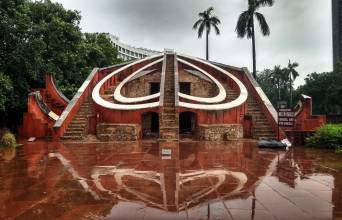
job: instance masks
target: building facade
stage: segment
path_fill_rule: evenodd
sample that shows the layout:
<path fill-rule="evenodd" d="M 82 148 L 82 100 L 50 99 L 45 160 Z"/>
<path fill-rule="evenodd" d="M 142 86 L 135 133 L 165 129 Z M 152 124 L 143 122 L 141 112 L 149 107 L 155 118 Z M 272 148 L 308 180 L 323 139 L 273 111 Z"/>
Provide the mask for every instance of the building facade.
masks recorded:
<path fill-rule="evenodd" d="M 120 39 L 116 36 L 109 34 L 109 36 L 112 42 L 113 46 L 117 49 L 118 53 L 118 58 L 119 58 L 125 61 L 129 61 L 132 60 L 145 58 L 145 57 L 153 55 L 160 53 L 160 52 L 144 48 L 140 48 L 128 45 L 120 41 Z"/>
<path fill-rule="evenodd" d="M 335 68 L 337 64 L 342 58 L 342 0 L 332 0 L 332 22 L 333 28 L 332 26 L 333 36 L 333 62 L 334 68 Z"/>
<path fill-rule="evenodd" d="M 199 140 L 217 141 L 247 138 L 277 138 L 277 114 L 271 103 L 246 68 L 241 68 L 210 62 L 183 54 L 177 54 L 170 50 L 152 56 L 104 68 L 94 68 L 82 85 L 75 96 L 70 102 L 66 102 L 57 88 L 52 85 L 50 77 L 46 87 L 29 96 L 28 111 L 24 116 L 24 123 L 19 133 L 21 137 L 45 137 L 49 136 L 54 140 L 82 140 L 89 135 L 95 136 L 98 141 L 134 141 L 142 139 L 156 139 L 162 141 L 177 141 L 181 139 L 192 138 Z M 37 124 L 34 130 L 32 124 Z M 56 108 L 55 103 L 60 103 Z M 41 129 L 37 129 L 39 123 Z"/>

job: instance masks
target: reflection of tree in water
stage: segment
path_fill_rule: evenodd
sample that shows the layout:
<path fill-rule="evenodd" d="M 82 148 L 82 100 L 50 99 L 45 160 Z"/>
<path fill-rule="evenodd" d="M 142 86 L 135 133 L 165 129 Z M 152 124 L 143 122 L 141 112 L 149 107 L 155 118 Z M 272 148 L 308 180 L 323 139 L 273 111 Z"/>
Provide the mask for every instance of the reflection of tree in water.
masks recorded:
<path fill-rule="evenodd" d="M 49 157 L 46 153 L 46 146 L 41 148 L 41 154 L 39 151 L 39 142 L 35 145 L 38 149 L 28 151 L 24 153 L 24 149 L 18 149 L 16 158 L 6 163 L 0 160 L 0 176 L 5 178 L 1 178 L 0 205 L 3 208 L 0 213 L 0 219 L 57 219 L 63 217 L 71 219 L 79 219 L 81 214 L 86 219 L 93 219 L 93 217 L 103 217 L 109 214 L 110 210 L 115 204 L 115 200 L 111 201 L 105 200 L 97 200 L 89 193 L 85 193 L 81 185 L 74 181 L 69 173 L 65 171 L 60 162 L 54 158 Z"/>
<path fill-rule="evenodd" d="M 169 211 L 178 211 L 208 203 L 219 198 L 225 200 L 237 198 L 247 198 L 258 184 L 260 177 L 266 174 L 270 164 L 275 157 L 275 153 L 267 152 L 260 153 L 253 145 L 235 142 L 230 144 L 181 143 L 178 154 L 172 156 L 172 160 L 161 160 L 158 147 L 153 144 L 120 144 L 83 145 L 77 146 L 77 144 L 65 146 L 60 144 L 47 147 L 35 142 L 35 148 L 26 148 L 25 157 L 20 160 L 23 164 L 13 169 L 26 171 L 22 178 L 27 185 L 26 193 L 18 196 L 30 202 L 23 206 L 14 214 L 8 213 L 12 211 L 14 206 L 6 206 L 8 211 L 4 216 L 17 216 L 28 219 L 40 219 L 76 218 L 95 216 L 101 217 L 108 215 L 112 208 L 122 201 L 127 201 Z M 5 188 L 9 191 L 15 191 L 15 185 Z M 8 195 L 3 201 L 8 201 L 12 197 Z M 15 181 L 14 175 L 11 182 Z"/>

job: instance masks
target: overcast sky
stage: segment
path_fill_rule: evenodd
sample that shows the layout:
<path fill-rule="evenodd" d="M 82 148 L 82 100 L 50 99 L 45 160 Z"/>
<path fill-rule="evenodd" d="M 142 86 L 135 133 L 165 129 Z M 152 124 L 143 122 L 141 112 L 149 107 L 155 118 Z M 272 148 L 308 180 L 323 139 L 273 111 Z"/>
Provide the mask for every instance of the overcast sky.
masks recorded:
<path fill-rule="evenodd" d="M 247 6 L 247 0 L 95 0 L 54 0 L 60 3 L 66 8 L 80 11 L 82 16 L 81 27 L 84 32 L 108 32 L 118 36 L 122 42 L 132 45 L 161 51 L 165 48 L 173 49 L 178 52 L 205 58 L 205 38 L 197 39 L 197 33 L 191 29 L 198 16 L 198 12 L 202 11 L 212 5 L 215 9 L 215 13 L 221 20 L 221 35 L 217 36 L 212 32 L 210 39 L 210 60 L 240 67 L 247 67 L 252 70 L 251 45 L 251 40 L 238 39 L 235 32 L 235 26 L 239 15 Z M 271 37 L 262 37 L 258 27 L 257 38 L 257 69 L 271 68 L 275 65 L 287 65 L 289 59 L 300 64 L 299 71 L 301 76 L 296 80 L 296 85 L 302 84 L 306 75 L 312 72 L 332 71 L 331 0 L 275 0 L 275 5 L 270 8 L 264 8 L 260 10 L 266 17 L 271 29 Z"/>

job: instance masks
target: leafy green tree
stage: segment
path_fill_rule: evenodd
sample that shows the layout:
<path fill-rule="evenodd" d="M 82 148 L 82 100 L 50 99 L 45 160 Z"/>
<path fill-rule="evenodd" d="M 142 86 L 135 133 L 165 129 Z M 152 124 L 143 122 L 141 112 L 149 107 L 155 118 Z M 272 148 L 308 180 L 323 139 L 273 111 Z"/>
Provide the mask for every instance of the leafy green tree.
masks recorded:
<path fill-rule="evenodd" d="M 221 34 L 220 33 L 220 28 L 219 30 L 218 26 L 221 22 L 217 16 L 213 15 L 214 11 L 214 9 L 213 7 L 209 7 L 208 9 L 204 11 L 199 13 L 198 16 L 201 18 L 194 23 L 193 28 L 195 30 L 197 30 L 198 34 L 198 38 L 201 38 L 205 29 L 206 33 L 206 60 L 210 59 L 209 58 L 209 36 L 212 27 L 214 28 L 217 35 Z"/>
<path fill-rule="evenodd" d="M 308 75 L 305 80 L 305 84 L 301 86 L 297 89 L 297 93 L 302 93 L 311 96 L 313 99 L 313 114 L 342 114 L 342 101 L 341 97 L 342 91 L 342 64 L 340 63 L 333 72 L 313 73 Z"/>
<path fill-rule="evenodd" d="M 8 101 L 10 96 L 13 91 L 13 87 L 11 79 L 6 75 L 0 72 L 0 111 L 5 111 L 6 107 L 5 108 L 7 101 Z"/>
<path fill-rule="evenodd" d="M 258 76 L 257 80 L 260 85 L 265 93 L 268 97 L 273 105 L 274 106 L 276 107 L 278 101 L 284 101 L 288 100 L 289 96 L 288 85 L 288 78 L 287 69 L 282 67 L 278 65 L 279 66 L 276 66 L 272 69 L 266 69 L 258 74 Z"/>
<path fill-rule="evenodd" d="M 244 38 L 246 35 L 248 39 L 252 38 L 252 42 L 253 64 L 253 75 L 255 79 L 256 77 L 256 52 L 255 35 L 254 16 L 258 20 L 262 34 L 263 36 L 267 36 L 270 35 L 270 29 L 264 16 L 264 15 L 259 12 L 258 11 L 259 8 L 263 6 L 272 6 L 274 2 L 273 0 L 248 0 L 248 9 L 240 14 L 236 27 L 236 31 L 239 38 Z"/>
<path fill-rule="evenodd" d="M 290 96 L 290 105 L 292 108 L 293 100 L 293 96 L 292 92 L 293 88 L 293 83 L 299 75 L 299 74 L 296 69 L 299 65 L 299 64 L 295 62 L 293 63 L 292 64 L 290 60 L 289 61 L 287 68 L 285 69 L 286 73 L 288 76 L 289 80 Z"/>
<path fill-rule="evenodd" d="M 71 98 L 73 94 L 81 84 L 89 73 L 92 68 L 110 65 L 120 62 L 120 60 L 116 59 L 117 53 L 106 34 L 83 34 L 79 26 L 81 17 L 79 12 L 71 10 L 65 10 L 61 4 L 51 2 L 50 0 L 39 1 L 21 0 L 0 0 L 0 71 L 12 81 L 13 88 L 11 96 L 6 99 L 4 109 L 0 109 L 0 113 L 3 120 L 7 120 L 7 124 L 21 124 L 19 115 L 25 111 L 27 94 L 34 88 L 42 87 L 44 82 L 44 74 L 47 72 L 53 73 L 59 86 L 63 84 L 63 91 L 67 91 L 68 98 Z"/>

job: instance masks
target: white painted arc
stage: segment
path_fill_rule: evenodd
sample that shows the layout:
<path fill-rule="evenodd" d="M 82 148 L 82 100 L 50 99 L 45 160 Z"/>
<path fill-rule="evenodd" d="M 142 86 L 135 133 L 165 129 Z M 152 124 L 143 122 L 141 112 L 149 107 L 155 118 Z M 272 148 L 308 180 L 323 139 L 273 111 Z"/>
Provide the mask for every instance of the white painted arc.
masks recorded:
<path fill-rule="evenodd" d="M 230 78 L 236 83 L 239 88 L 240 92 L 239 97 L 234 100 L 230 102 L 219 104 L 209 104 L 211 105 L 205 104 L 198 104 L 183 102 L 179 101 L 179 106 L 191 109 L 208 110 L 224 110 L 234 108 L 240 106 L 244 103 L 245 103 L 248 97 L 248 92 L 246 88 L 240 80 L 233 75 L 227 71 L 223 69 L 208 62 L 206 62 L 200 59 L 181 54 L 180 56 L 188 58 L 204 64 L 209 66 L 221 72 L 225 75 Z"/>
<path fill-rule="evenodd" d="M 178 61 L 191 67 L 197 70 L 203 74 L 207 77 L 213 82 L 214 82 L 217 87 L 219 91 L 219 93 L 217 96 L 213 97 L 206 98 L 193 96 L 185 94 L 180 92 L 178 93 L 180 97 L 190 100 L 202 103 L 208 103 L 206 104 L 214 103 L 218 103 L 224 101 L 226 97 L 226 91 L 222 84 L 216 79 L 207 72 L 204 70 L 182 59 L 178 58 L 177 59 Z"/>
<path fill-rule="evenodd" d="M 119 104 L 109 102 L 103 99 L 100 95 L 100 90 L 104 83 L 112 77 L 126 69 L 130 67 L 140 63 L 146 61 L 163 56 L 163 54 L 154 55 L 154 56 L 143 58 L 145 59 L 138 60 L 134 62 L 116 70 L 105 77 L 97 84 L 93 90 L 92 95 L 92 97 L 95 103 L 103 107 L 111 109 L 122 110 L 134 110 L 150 108 L 158 107 L 159 105 L 159 101 L 150 103 L 138 104 L 133 105 Z"/>
<path fill-rule="evenodd" d="M 230 73 L 208 62 L 203 61 L 197 58 L 192 57 L 185 55 L 180 55 L 184 57 L 191 59 L 209 66 L 221 72 L 227 77 L 231 78 L 238 86 L 240 91 L 239 97 L 231 102 L 218 104 L 207 104 L 209 103 L 215 103 L 219 102 L 218 100 L 223 101 L 226 96 L 226 92 L 221 83 L 217 81 L 214 77 L 200 68 L 184 60 L 177 58 L 179 61 L 191 66 L 196 69 L 203 73 L 216 83 L 215 84 L 219 87 L 220 91 L 219 95 L 213 98 L 203 98 L 199 97 L 189 96 L 185 94 L 179 93 L 179 96 L 190 100 L 194 100 L 202 103 L 207 102 L 206 104 L 199 104 L 183 102 L 179 102 L 179 106 L 187 108 L 205 110 L 224 110 L 234 108 L 239 106 L 246 102 L 248 95 L 247 89 L 240 80 Z M 145 58 L 141 60 L 136 61 L 113 72 L 102 79 L 95 87 L 92 93 L 92 95 L 94 102 L 103 107 L 111 109 L 122 110 L 134 110 L 158 107 L 161 103 L 158 101 L 149 103 L 126 105 L 128 104 L 118 104 L 106 101 L 100 95 L 100 90 L 104 83 L 112 77 L 126 69 L 139 63 L 163 56 L 163 54 L 160 54 Z M 154 98 L 158 98 L 161 94 L 159 93 L 148 96 L 135 98 L 129 98 L 121 96 L 120 91 L 123 86 L 133 77 L 140 72 L 149 67 L 161 62 L 164 58 L 161 58 L 143 67 L 136 71 L 120 83 L 120 89 L 119 87 L 115 90 L 114 94 L 114 98 L 119 101 L 129 103 L 133 103 L 150 100 Z M 213 99 L 215 100 L 208 100 Z"/>
<path fill-rule="evenodd" d="M 151 100 L 160 97 L 160 92 L 150 95 L 141 97 L 131 98 L 122 96 L 121 91 L 124 85 L 127 83 L 134 77 L 141 72 L 150 67 L 163 61 L 163 58 L 161 58 L 147 65 L 136 71 L 124 79 L 116 88 L 114 92 L 114 99 L 122 103 L 136 103 Z"/>

